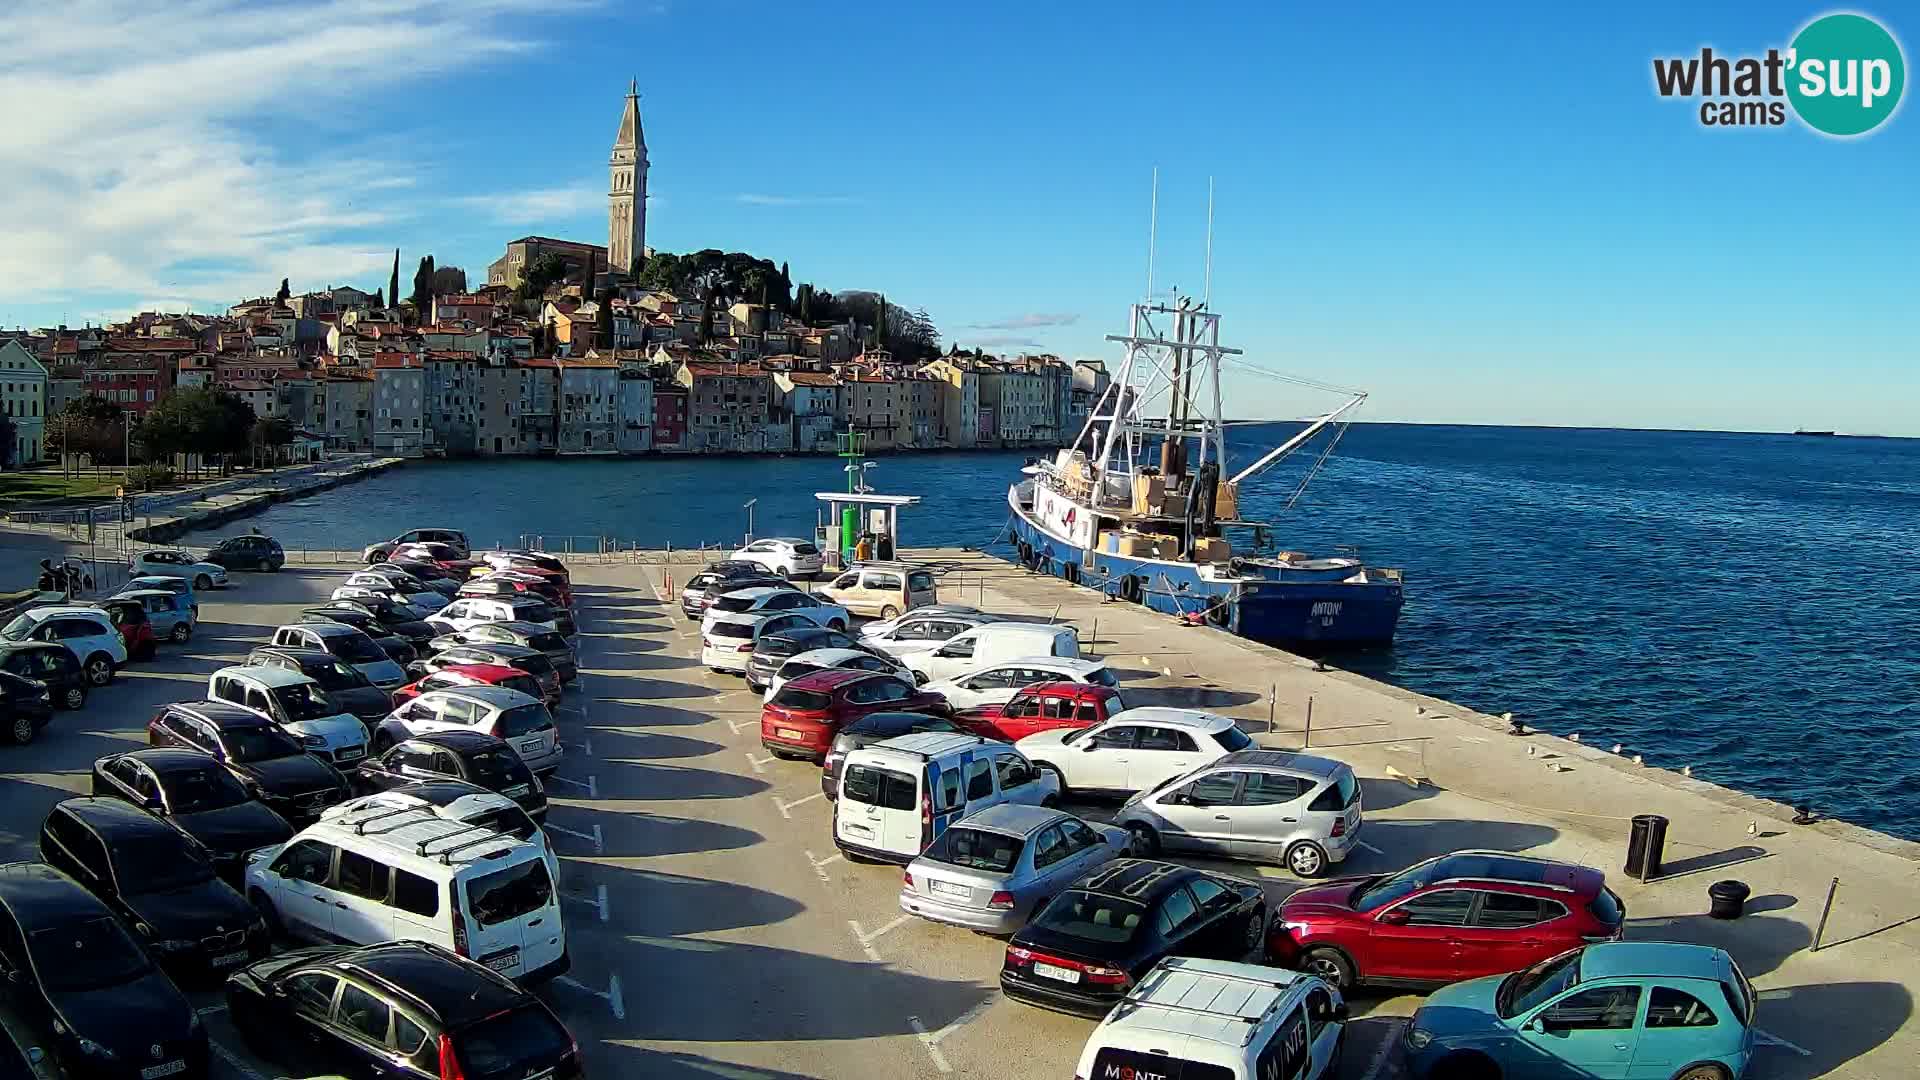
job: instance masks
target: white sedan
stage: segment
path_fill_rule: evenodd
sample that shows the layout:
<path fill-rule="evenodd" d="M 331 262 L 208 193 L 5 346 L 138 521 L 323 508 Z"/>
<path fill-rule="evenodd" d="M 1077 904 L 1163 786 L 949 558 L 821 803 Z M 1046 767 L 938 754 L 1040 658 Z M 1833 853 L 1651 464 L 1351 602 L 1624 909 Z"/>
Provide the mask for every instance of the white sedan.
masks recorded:
<path fill-rule="evenodd" d="M 1158 784 L 1231 753 L 1256 747 L 1230 717 L 1190 709 L 1146 707 L 1126 710 L 1091 728 L 1061 728 L 1042 731 L 1019 739 L 1015 745 L 1034 765 L 1060 776 L 1062 793 L 1070 790 L 1080 795 L 1126 796 L 1155 788 Z"/>
<path fill-rule="evenodd" d="M 823 560 L 820 550 L 813 543 L 797 537 L 777 537 L 754 541 L 732 553 L 730 559 L 753 563 L 772 573 L 789 577 L 818 574 L 823 569 Z"/>
<path fill-rule="evenodd" d="M 943 695 L 954 709 L 967 709 L 1006 703 L 1023 688 L 1040 683 L 1082 683 L 1115 688 L 1120 680 L 1103 661 L 1073 658 L 1039 656 L 1018 658 L 991 664 L 955 677 L 926 684 L 924 690 Z M 1124 704 L 1114 703 L 1113 708 L 1124 708 Z"/>
<path fill-rule="evenodd" d="M 884 672 L 912 679 L 911 671 L 895 660 L 857 649 L 837 648 L 821 648 L 800 653 L 785 660 L 771 678 L 762 698 L 768 702 L 787 682 L 806 674 L 826 669 L 848 669 Z"/>
<path fill-rule="evenodd" d="M 789 588 L 768 586 L 742 589 L 729 592 L 714 601 L 703 618 L 703 629 L 721 615 L 740 615 L 790 613 L 805 617 L 816 625 L 844 631 L 851 622 L 851 616 L 843 606 L 826 602 L 814 595 Z"/>
<path fill-rule="evenodd" d="M 188 551 L 176 549 L 155 549 L 137 553 L 129 558 L 130 576 L 158 576 L 191 580 L 196 589 L 205 589 L 228 586 L 229 578 L 226 568 L 214 563 L 196 560 Z"/>

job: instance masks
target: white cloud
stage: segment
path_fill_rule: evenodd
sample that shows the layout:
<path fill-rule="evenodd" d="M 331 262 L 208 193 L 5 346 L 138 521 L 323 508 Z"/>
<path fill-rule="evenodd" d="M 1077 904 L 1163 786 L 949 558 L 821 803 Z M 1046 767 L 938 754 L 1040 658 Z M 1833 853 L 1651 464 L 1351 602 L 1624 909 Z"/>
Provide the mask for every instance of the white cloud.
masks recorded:
<path fill-rule="evenodd" d="M 1079 317 L 1078 313 L 1028 313 L 1008 317 L 997 321 L 974 324 L 972 328 L 979 329 L 1014 330 L 1070 325 L 1078 321 Z"/>
<path fill-rule="evenodd" d="M 325 0 L 296 7 L 239 0 L 193 0 L 160 4 L 128 0 L 80 0 L 58 5 L 23 4 L 0 8 L 0 40 L 9 44 L 0 82 L 7 118 L 0 128 L 0 176 L 7 177 L 6 212 L 0 219 L 0 302 L 67 304 L 81 310 L 145 297 L 204 308 L 269 291 L 285 276 L 304 287 L 384 276 L 396 237 L 384 234 L 410 214 L 405 191 L 415 183 L 412 163 L 384 152 L 375 157 L 334 132 L 357 130 L 356 110 L 383 115 L 379 95 L 397 84 L 535 47 L 504 23 L 514 14 L 552 15 L 556 0 Z M 300 157 L 273 143 L 274 134 L 305 125 L 327 133 L 314 157 Z"/>
<path fill-rule="evenodd" d="M 1019 347 L 1032 348 L 1039 347 L 1040 343 L 1034 339 L 1026 337 L 1011 335 L 996 335 L 973 339 L 968 343 L 969 347 L 986 348 L 1002 348 Z"/>
<path fill-rule="evenodd" d="M 542 224 L 605 208 L 607 196 L 603 182 L 471 196 L 457 200 L 461 205 L 474 209 L 493 222 L 504 224 Z"/>
<path fill-rule="evenodd" d="M 804 195 L 749 193 L 743 193 L 735 196 L 737 202 L 748 205 L 775 207 L 840 206 L 857 204 L 858 200 L 850 196 L 834 195 Z"/>

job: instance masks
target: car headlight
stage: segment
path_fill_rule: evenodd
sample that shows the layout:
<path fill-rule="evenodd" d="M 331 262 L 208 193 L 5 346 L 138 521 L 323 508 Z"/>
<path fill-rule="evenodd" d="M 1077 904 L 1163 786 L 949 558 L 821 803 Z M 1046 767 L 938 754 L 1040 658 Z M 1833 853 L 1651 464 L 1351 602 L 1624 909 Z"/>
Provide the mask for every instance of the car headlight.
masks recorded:
<path fill-rule="evenodd" d="M 196 948 L 196 942 L 188 939 L 166 939 L 152 942 L 151 947 L 154 951 L 165 954 L 185 952 Z"/>
<path fill-rule="evenodd" d="M 1406 1037 L 1406 1043 L 1411 1049 L 1418 1050 L 1426 1048 L 1432 1041 L 1433 1036 L 1431 1032 L 1418 1026 L 1413 1026 L 1408 1029 Z"/>
<path fill-rule="evenodd" d="M 321 748 L 325 747 L 326 743 L 325 739 L 321 736 L 306 734 L 298 735 L 298 737 L 302 745 L 308 747 Z"/>
<path fill-rule="evenodd" d="M 116 1060 L 118 1056 L 116 1052 L 110 1048 L 93 1040 L 84 1037 L 77 1040 L 77 1047 L 82 1055 L 108 1061 Z"/>

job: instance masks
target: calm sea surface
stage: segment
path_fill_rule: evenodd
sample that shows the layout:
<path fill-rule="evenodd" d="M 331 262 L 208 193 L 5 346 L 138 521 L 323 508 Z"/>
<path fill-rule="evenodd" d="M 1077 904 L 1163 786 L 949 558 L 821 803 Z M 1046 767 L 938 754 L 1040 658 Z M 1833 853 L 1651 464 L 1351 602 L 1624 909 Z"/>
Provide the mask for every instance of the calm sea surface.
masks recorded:
<path fill-rule="evenodd" d="M 1373 564 L 1405 568 L 1409 595 L 1397 643 L 1389 653 L 1347 661 L 1358 670 L 1488 711 L 1513 711 L 1535 725 L 1604 745 L 1618 741 L 1659 765 L 1693 764 L 1696 776 L 1920 839 L 1920 505 L 1920 441 L 1695 433 L 1381 425 L 1353 426 L 1301 501 L 1283 511 L 1301 471 L 1266 473 L 1242 493 L 1243 513 L 1277 520 L 1282 546 L 1326 552 L 1352 544 Z M 734 458 L 423 463 L 277 507 L 222 531 L 257 525 L 291 547 L 351 547 L 423 524 L 464 528 L 477 544 L 614 536 L 653 547 L 737 541 L 747 525 L 743 502 L 754 497 L 758 534 L 812 533 L 816 491 L 845 489 L 838 460 Z M 868 477 L 878 490 L 926 497 L 902 516 L 906 544 L 983 545 L 1006 521 L 1004 490 L 1025 457 L 1019 453 L 883 456 Z M 1249 457 L 1285 437 L 1286 428 L 1232 428 L 1235 457 Z"/>

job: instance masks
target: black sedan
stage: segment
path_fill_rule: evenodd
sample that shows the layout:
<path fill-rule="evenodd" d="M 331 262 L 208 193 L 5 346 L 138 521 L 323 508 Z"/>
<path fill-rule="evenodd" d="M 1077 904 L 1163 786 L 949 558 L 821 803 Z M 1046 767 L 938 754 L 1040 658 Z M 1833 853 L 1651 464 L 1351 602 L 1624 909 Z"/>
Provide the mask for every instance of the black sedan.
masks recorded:
<path fill-rule="evenodd" d="M 211 858 L 197 842 L 142 810 L 115 799 L 83 797 L 62 801 L 50 811 L 42 826 L 39 842 L 43 861 L 71 876 L 131 927 L 149 952 L 176 975 L 191 976 L 219 975 L 267 952 L 269 941 L 266 923 L 235 889 L 217 877 Z"/>
<path fill-rule="evenodd" d="M 413 609 L 385 598 L 372 597 L 337 598 L 328 602 L 323 608 L 343 608 L 362 612 L 371 617 L 385 632 L 405 639 L 417 650 L 436 635 L 437 631 Z"/>
<path fill-rule="evenodd" d="M 229 770 L 251 793 L 298 828 L 317 820 L 322 810 L 351 796 L 346 779 L 330 764 L 305 751 L 304 746 L 272 722 L 244 708 L 222 702 L 205 701 L 170 704 L 148 726 L 149 745 L 182 747 L 207 753 Z"/>
<path fill-rule="evenodd" d="M 0 992 L 43 1047 L 50 1047 L 69 1077 L 204 1076 L 208 1054 L 207 1036 L 195 1009 L 169 977 L 152 962 L 106 905 L 68 876 L 43 863 L 21 862 L 0 866 Z"/>
<path fill-rule="evenodd" d="M 447 778 L 458 779 L 511 798 L 537 822 L 545 819 L 548 798 L 534 774 L 507 742 L 490 734 L 476 731 L 444 731 L 417 735 L 362 763 L 357 779 L 365 792 L 389 790 L 424 780 Z"/>
<path fill-rule="evenodd" d="M 78 709 L 84 705 L 90 690 L 90 684 L 83 666 L 70 648 L 59 642 L 24 641 L 20 642 L 0 642 L 0 671 L 44 684 L 49 692 L 51 703 L 59 708 Z"/>
<path fill-rule="evenodd" d="M 252 796 L 242 783 L 213 758 L 199 751 L 168 748 L 150 748 L 99 758 L 92 767 L 91 793 L 121 799 L 154 815 L 198 842 L 208 851 L 221 878 L 240 887 L 246 851 L 287 841 L 294 831 L 285 818 Z"/>
<path fill-rule="evenodd" d="M 888 664 L 886 670 L 905 672 L 905 667 L 898 660 L 865 646 L 854 635 L 827 627 L 807 626 L 761 636 L 755 644 L 748 661 L 745 677 L 750 688 L 758 692 L 765 688 L 785 661 L 801 653 L 820 649 L 839 648 L 871 653 Z"/>
<path fill-rule="evenodd" d="M 418 941 L 393 941 L 355 948 L 325 946 L 295 950 L 256 963 L 230 976 L 225 987 L 228 1012 L 243 1039 L 264 1056 L 297 1069 L 299 1074 L 331 1073 L 363 1080 L 407 1076 L 573 1080 L 583 1074 L 577 1043 L 546 1004 L 508 979 L 443 948 Z M 390 1046 L 398 1042 L 409 1048 L 401 1069 Z"/>
<path fill-rule="evenodd" d="M 829 800 L 837 800 L 840 769 L 846 757 L 851 751 L 906 734 L 925 732 L 957 733 L 962 730 L 950 720 L 919 713 L 895 712 L 880 712 L 860 717 L 841 728 L 835 736 L 823 764 L 821 779 L 822 791 Z"/>
<path fill-rule="evenodd" d="M 8 740 L 17 745 L 26 745 L 51 721 L 52 707 L 49 688 L 36 680 L 18 676 L 8 672 L 0 671 L 0 729 Z"/>
<path fill-rule="evenodd" d="M 361 609 L 334 606 L 330 604 L 301 610 L 299 622 L 331 622 L 355 627 L 372 638 L 375 644 L 393 661 L 404 666 L 417 658 L 419 652 L 408 639 L 394 633 L 384 626 L 371 614 Z"/>
<path fill-rule="evenodd" d="M 286 558 L 282 544 L 270 537 L 255 533 L 225 539 L 212 546 L 204 560 L 231 569 L 245 569 L 274 572 L 285 566 Z"/>
<path fill-rule="evenodd" d="M 1004 994 L 1025 1003 L 1090 1017 L 1102 1017 L 1159 961 L 1171 955 L 1239 961 L 1263 944 L 1266 918 L 1265 894 L 1257 883 L 1158 861 L 1125 859 L 1103 865 L 1054 898 L 1007 946 L 999 980 Z"/>
<path fill-rule="evenodd" d="M 375 686 L 358 670 L 324 650 L 274 646 L 254 648 L 247 658 L 246 666 L 271 666 L 299 672 L 317 681 L 328 699 L 340 708 L 371 724 L 383 719 L 393 708 L 392 694 Z"/>
<path fill-rule="evenodd" d="M 390 558 L 377 566 L 391 566 L 409 573 L 431 589 L 441 592 L 451 598 L 467 580 L 467 574 L 456 573 L 428 560 L 402 558 L 398 559 Z"/>

